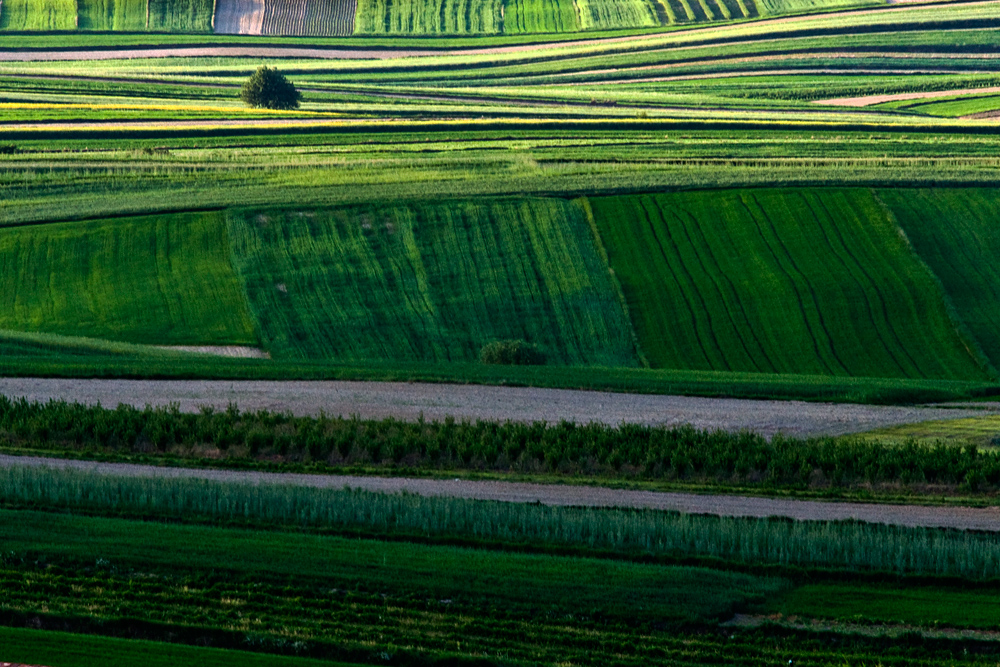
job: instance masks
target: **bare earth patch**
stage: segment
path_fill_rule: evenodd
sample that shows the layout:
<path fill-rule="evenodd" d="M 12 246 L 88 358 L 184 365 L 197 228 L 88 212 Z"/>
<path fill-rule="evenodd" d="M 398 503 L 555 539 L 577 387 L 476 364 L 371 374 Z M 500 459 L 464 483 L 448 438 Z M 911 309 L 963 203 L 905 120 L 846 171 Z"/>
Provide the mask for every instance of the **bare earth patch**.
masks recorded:
<path fill-rule="evenodd" d="M 155 346 L 160 349 L 197 354 L 201 354 L 233 358 L 244 358 L 269 359 L 270 355 L 266 352 L 258 348 L 243 346 Z"/>

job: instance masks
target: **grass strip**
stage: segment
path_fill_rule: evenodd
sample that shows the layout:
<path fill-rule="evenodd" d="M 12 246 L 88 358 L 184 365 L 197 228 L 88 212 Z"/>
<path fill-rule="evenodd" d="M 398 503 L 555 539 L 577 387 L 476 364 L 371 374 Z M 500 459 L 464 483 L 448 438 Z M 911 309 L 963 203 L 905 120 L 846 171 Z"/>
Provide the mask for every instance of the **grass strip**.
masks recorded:
<path fill-rule="evenodd" d="M 762 571 L 775 571 L 798 578 L 805 572 L 865 573 L 928 579 L 1000 580 L 1000 548 L 992 534 L 857 523 L 700 516 L 648 510 L 574 508 L 306 487 L 147 477 L 137 478 L 44 468 L 14 467 L 0 469 L 0 503 L 7 507 L 37 507 L 55 511 L 200 524 L 204 523 L 387 538 L 435 544 L 457 544 L 513 551 L 594 555 L 660 562 L 697 562 Z M 58 525 L 70 519 L 50 519 Z"/>

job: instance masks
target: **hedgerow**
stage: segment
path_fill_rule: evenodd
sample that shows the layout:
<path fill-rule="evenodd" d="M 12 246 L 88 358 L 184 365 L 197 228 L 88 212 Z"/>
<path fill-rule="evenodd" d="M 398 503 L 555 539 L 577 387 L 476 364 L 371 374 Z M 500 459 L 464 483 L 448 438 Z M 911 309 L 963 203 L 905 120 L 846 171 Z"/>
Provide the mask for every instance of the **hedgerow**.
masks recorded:
<path fill-rule="evenodd" d="M 97 454 L 208 457 L 232 464 L 257 461 L 311 465 L 319 469 L 361 465 L 388 470 L 461 470 L 549 474 L 794 488 L 856 488 L 860 486 L 957 487 L 966 492 L 991 492 L 1000 488 L 1000 453 L 969 446 L 909 443 L 895 447 L 864 439 L 766 437 L 748 432 L 734 433 L 665 426 L 503 422 L 367 420 L 327 416 L 303 417 L 277 412 L 204 409 L 197 414 L 181 413 L 178 407 L 137 409 L 123 404 L 114 410 L 55 401 L 44 404 L 2 397 L 0 401 L 0 444 L 9 448 L 27 448 Z"/>

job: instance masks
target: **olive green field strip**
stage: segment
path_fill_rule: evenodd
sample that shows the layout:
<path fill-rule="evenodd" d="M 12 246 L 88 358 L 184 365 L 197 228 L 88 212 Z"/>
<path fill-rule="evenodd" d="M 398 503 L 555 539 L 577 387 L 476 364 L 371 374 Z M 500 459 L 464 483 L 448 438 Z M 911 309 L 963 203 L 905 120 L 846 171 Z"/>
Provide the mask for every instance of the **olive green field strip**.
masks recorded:
<path fill-rule="evenodd" d="M 602 261 L 582 208 L 573 202 L 551 199 L 521 200 L 384 207 L 372 206 L 319 210 L 251 211 L 229 214 L 235 268 L 245 288 L 265 347 L 277 358 L 319 358 L 343 361 L 375 360 L 463 362 L 477 360 L 481 346 L 495 340 L 520 339 L 538 347 L 552 364 L 631 366 L 637 364 L 630 326 L 606 265 Z"/>
<path fill-rule="evenodd" d="M 191 213 L 141 218 L 19 228 L 0 235 L 0 271 L 5 277 L 0 288 L 0 326 L 5 327 L 151 344 L 255 344 L 252 320 L 229 260 L 226 230 L 221 213 Z"/>
<path fill-rule="evenodd" d="M 870 190 L 759 190 L 592 199 L 593 211 L 613 268 L 623 288 L 643 352 L 654 367 L 898 377 L 985 378 L 987 371 L 957 331 L 935 276 L 919 261 Z"/>

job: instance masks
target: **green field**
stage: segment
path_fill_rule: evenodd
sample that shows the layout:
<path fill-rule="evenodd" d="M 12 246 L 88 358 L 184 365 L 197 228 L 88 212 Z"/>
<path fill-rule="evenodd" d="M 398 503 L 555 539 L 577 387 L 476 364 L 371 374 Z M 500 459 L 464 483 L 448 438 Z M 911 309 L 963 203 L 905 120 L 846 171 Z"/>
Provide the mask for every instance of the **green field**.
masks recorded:
<path fill-rule="evenodd" d="M 153 344 L 255 344 L 252 322 L 240 287 L 230 265 L 225 225 L 222 216 L 216 213 L 193 213 L 84 223 L 32 226 L 6 231 L 0 238 L 0 272 L 18 279 L 6 279 L 0 289 L 0 328 L 34 331 Z"/>
<path fill-rule="evenodd" d="M 505 2 L 503 6 L 504 12 L 503 33 L 508 34 L 576 32 L 580 28 L 574 4 L 563 0 L 510 0 Z"/>
<path fill-rule="evenodd" d="M 929 625 L 956 628 L 971 628 L 1000 629 L 1000 610 L 996 606 L 996 591 L 947 590 L 931 587 L 900 588 L 895 586 L 877 585 L 855 586 L 839 584 L 814 584 L 798 587 L 771 603 L 769 611 L 789 616 L 800 616 L 866 623 L 893 623 L 911 625 Z"/>
<path fill-rule="evenodd" d="M 149 18 L 148 29 L 157 31 L 203 33 L 211 32 L 212 26 L 214 4 L 213 0 L 148 0 L 148 12 Z"/>
<path fill-rule="evenodd" d="M 757 0 L 761 15 L 776 15 L 794 13 L 802 13 L 820 10 L 832 10 L 855 7 L 885 5 L 885 0 Z"/>
<path fill-rule="evenodd" d="M 644 354 L 657 367 L 900 377 L 983 377 L 984 371 L 956 331 L 934 277 L 922 266 L 869 191 L 757 191 L 593 199 L 594 212 L 614 269 L 623 285 Z"/>
<path fill-rule="evenodd" d="M 501 16 L 502 0 L 490 0 L 482 2 L 471 0 L 358 0 L 355 18 L 355 34 L 362 35 L 496 34 L 501 32 L 502 21 Z"/>
<path fill-rule="evenodd" d="M 78 0 L 79 24 L 79 29 L 86 30 L 143 31 L 147 28 L 146 0 Z"/>
<path fill-rule="evenodd" d="M 0 29 L 22 31 L 74 30 L 77 26 L 77 5 L 76 0 L 5 0 L 0 6 Z"/>
<path fill-rule="evenodd" d="M 1000 211 L 1000 194 L 995 190 L 961 190 L 939 189 L 910 192 L 883 190 L 877 194 L 890 209 L 920 257 L 932 270 L 947 294 L 958 318 L 971 334 L 994 367 L 1000 367 L 1000 271 L 993 260 L 1000 251 L 1000 236 L 997 232 L 996 221 Z"/>
<path fill-rule="evenodd" d="M 372 206 L 324 210 L 250 211 L 229 216 L 236 268 L 244 284 L 266 348 L 278 358 L 326 359 L 347 362 L 365 360 L 464 362 L 477 360 L 482 346 L 496 340 L 524 340 L 540 349 L 552 364 L 624 366 L 637 365 L 629 325 L 609 273 L 600 258 L 582 209 L 568 201 L 535 199 L 379 208 Z"/>
<path fill-rule="evenodd" d="M 583 30 L 606 30 L 627 27 L 650 27 L 660 25 L 656 13 L 654 0 L 599 0 L 595 1 L 587 0 L 576 0 L 580 21 L 580 25 Z"/>

